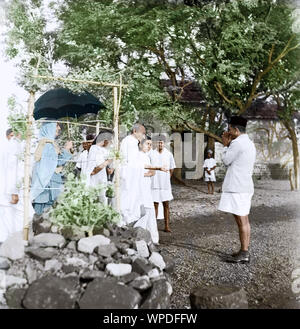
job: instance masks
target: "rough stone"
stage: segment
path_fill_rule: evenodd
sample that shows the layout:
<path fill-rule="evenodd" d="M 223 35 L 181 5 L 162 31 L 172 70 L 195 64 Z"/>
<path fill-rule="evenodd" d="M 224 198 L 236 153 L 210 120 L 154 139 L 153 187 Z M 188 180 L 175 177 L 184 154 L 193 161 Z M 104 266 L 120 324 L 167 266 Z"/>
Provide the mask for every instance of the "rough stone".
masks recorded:
<path fill-rule="evenodd" d="M 135 243 L 138 254 L 139 255 L 142 257 L 147 258 L 148 258 L 150 254 L 149 253 L 148 247 L 146 242 L 143 240 L 138 240 L 140 241 L 136 241 Z"/>
<path fill-rule="evenodd" d="M 152 243 L 152 240 L 151 235 L 149 231 L 144 229 L 140 227 L 138 227 L 134 229 L 135 233 L 134 238 L 135 236 L 136 240 L 143 240 L 148 244 Z"/>
<path fill-rule="evenodd" d="M 110 243 L 110 239 L 107 238 L 102 235 L 95 235 L 95 236 L 84 238 L 79 240 L 77 248 L 78 248 L 78 251 L 91 254 L 93 253 L 96 247 L 100 246 L 107 245 Z"/>
<path fill-rule="evenodd" d="M 117 277 L 123 276 L 129 274 L 132 270 L 132 266 L 128 264 L 119 264 L 109 263 L 111 264 L 107 264 L 106 269 L 110 275 Z"/>
<path fill-rule="evenodd" d="M 34 236 L 31 242 L 32 246 L 39 247 L 56 247 L 61 248 L 65 245 L 66 241 L 64 237 L 62 235 L 54 233 L 41 233 L 41 234 Z"/>
<path fill-rule="evenodd" d="M 217 286 L 199 287 L 193 289 L 190 295 L 191 308 L 194 309 L 248 309 L 248 303 L 246 293 L 243 288 L 225 285 L 221 286 Z"/>
<path fill-rule="evenodd" d="M 0 257 L 0 270 L 6 270 L 10 268 L 10 265 L 8 260 L 6 259 L 8 258 Z"/>
<path fill-rule="evenodd" d="M 114 243 L 111 243 L 107 245 L 102 245 L 97 248 L 97 251 L 98 255 L 105 257 L 110 257 L 117 253 L 118 249 L 116 247 Z"/>
<path fill-rule="evenodd" d="M 80 258 L 76 257 L 68 257 L 66 260 L 66 264 L 64 265 L 71 265 L 79 267 L 87 267 L 88 265 L 89 264 Z"/>
<path fill-rule="evenodd" d="M 150 271 L 148 273 L 149 278 L 152 279 L 158 278 L 160 275 L 159 271 L 157 271 L 159 270 L 155 268 Z"/>
<path fill-rule="evenodd" d="M 13 234 L 1 244 L 0 249 L 0 256 L 8 258 L 12 260 L 15 260 L 23 258 L 25 254 L 25 244 L 23 238 L 22 232 L 18 232 Z"/>
<path fill-rule="evenodd" d="M 136 272 L 142 275 L 148 274 L 152 269 L 152 266 L 146 263 L 144 259 L 140 258 L 138 258 L 134 260 L 132 264 L 132 271 L 135 272 Z"/>
<path fill-rule="evenodd" d="M 33 282 L 29 287 L 27 291 L 23 300 L 23 304 L 26 309 L 70 309 L 75 308 L 75 304 L 76 296 L 74 289 L 73 283 L 69 280 L 70 278 L 61 279 L 54 276 L 50 275 L 42 278 Z"/>
<path fill-rule="evenodd" d="M 37 279 L 37 272 L 35 268 L 30 264 L 32 263 L 29 263 L 26 265 L 25 272 L 27 279 L 28 283 L 30 284 Z"/>
<path fill-rule="evenodd" d="M 76 242 L 74 241 L 73 241 L 69 242 L 69 244 L 67 246 L 68 249 L 72 250 L 76 250 Z"/>
<path fill-rule="evenodd" d="M 66 274 L 77 272 L 79 272 L 79 268 L 73 265 L 63 265 L 62 267 L 62 271 Z"/>
<path fill-rule="evenodd" d="M 132 272 L 128 274 L 121 277 L 119 281 L 125 284 L 127 284 L 131 282 L 140 276 L 138 273 Z"/>
<path fill-rule="evenodd" d="M 149 294 L 146 298 L 144 303 L 142 304 L 141 308 L 144 309 L 168 309 L 170 304 L 169 286 L 166 280 L 162 279 L 154 282 Z"/>
<path fill-rule="evenodd" d="M 141 295 L 134 289 L 130 287 L 124 285 L 116 284 L 115 280 L 107 279 L 96 279 L 89 283 L 85 292 L 79 302 L 80 309 L 133 309 L 137 308 L 141 300 Z"/>
<path fill-rule="evenodd" d="M 57 260 L 55 259 L 51 259 L 53 260 L 47 260 L 45 263 L 45 265 L 44 270 L 47 271 L 54 271 L 54 272 L 58 271 L 62 268 L 62 264 Z"/>
<path fill-rule="evenodd" d="M 35 235 L 38 235 L 42 233 L 50 233 L 51 231 L 51 222 L 45 220 L 43 221 L 38 220 L 34 220 L 32 224 L 33 231 Z"/>
<path fill-rule="evenodd" d="M 129 257 L 123 257 L 119 259 L 119 262 L 122 263 L 127 264 L 131 264 L 132 263 L 132 259 Z"/>
<path fill-rule="evenodd" d="M 9 288 L 5 293 L 5 297 L 6 303 L 10 309 L 21 309 L 23 308 L 22 303 L 26 290 L 27 289 L 21 288 Z"/>
<path fill-rule="evenodd" d="M 116 246 L 120 252 L 121 253 L 125 255 L 127 254 L 127 249 L 129 249 L 130 245 L 127 243 L 115 242 Z"/>
<path fill-rule="evenodd" d="M 91 270 L 92 271 L 87 271 L 83 273 L 80 277 L 80 280 L 84 282 L 87 282 L 93 280 L 97 278 L 104 278 L 105 276 L 105 272 L 101 271 Z"/>
<path fill-rule="evenodd" d="M 137 252 L 133 249 L 128 248 L 127 250 L 126 248 L 126 253 L 129 257 L 130 256 L 136 255 Z"/>
<path fill-rule="evenodd" d="M 153 252 L 150 257 L 149 260 L 149 262 L 155 266 L 156 266 L 161 270 L 165 270 L 163 269 L 167 266 L 166 265 L 163 258 L 159 253 L 155 252 Z"/>
<path fill-rule="evenodd" d="M 6 289 L 13 286 L 21 286 L 27 283 L 27 280 L 23 278 L 11 275 L 6 275 L 5 277 L 4 284 Z"/>
<path fill-rule="evenodd" d="M 47 250 L 43 248 L 39 248 L 30 247 L 26 248 L 26 253 L 32 258 L 40 261 L 44 261 L 52 258 L 57 255 L 57 250 Z"/>
<path fill-rule="evenodd" d="M 129 285 L 130 286 L 135 289 L 139 290 L 140 291 L 144 291 L 148 289 L 152 286 L 152 284 L 148 276 L 141 276 L 132 281 Z"/>
<path fill-rule="evenodd" d="M 165 272 L 170 274 L 174 272 L 175 270 L 175 264 L 174 260 L 170 257 L 166 255 L 162 255 L 165 263 L 166 265 L 164 269 Z"/>

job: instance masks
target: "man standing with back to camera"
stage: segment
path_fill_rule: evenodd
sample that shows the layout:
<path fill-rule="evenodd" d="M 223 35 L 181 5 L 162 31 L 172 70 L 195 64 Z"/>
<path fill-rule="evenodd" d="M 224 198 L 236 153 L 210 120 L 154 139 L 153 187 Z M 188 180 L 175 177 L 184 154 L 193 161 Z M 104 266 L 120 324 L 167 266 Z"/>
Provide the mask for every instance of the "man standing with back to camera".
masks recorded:
<path fill-rule="evenodd" d="M 224 132 L 222 136 L 224 147 L 222 159 L 227 169 L 222 188 L 222 194 L 218 209 L 225 212 L 232 213 L 238 226 L 241 248 L 239 252 L 230 256 L 226 261 L 234 263 L 250 263 L 249 247 L 250 241 L 250 225 L 248 216 L 251 208 L 251 201 L 254 191 L 254 187 L 252 177 L 256 154 L 256 150 L 253 142 L 251 141 L 246 133 L 247 120 L 241 117 L 233 116 L 230 121 L 228 132 Z"/>

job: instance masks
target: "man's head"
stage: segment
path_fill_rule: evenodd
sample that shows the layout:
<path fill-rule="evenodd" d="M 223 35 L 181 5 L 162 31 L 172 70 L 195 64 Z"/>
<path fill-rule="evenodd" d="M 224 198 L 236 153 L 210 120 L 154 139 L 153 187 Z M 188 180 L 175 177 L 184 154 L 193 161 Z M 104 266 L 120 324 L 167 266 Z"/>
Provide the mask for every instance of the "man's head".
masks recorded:
<path fill-rule="evenodd" d="M 82 143 L 83 149 L 88 151 L 90 148 L 94 140 L 95 136 L 92 134 L 90 134 L 86 136 L 86 141 Z"/>
<path fill-rule="evenodd" d="M 212 158 L 213 154 L 213 151 L 209 149 L 207 152 L 207 156 L 208 158 Z"/>
<path fill-rule="evenodd" d="M 146 130 L 144 126 L 142 124 L 136 123 L 132 128 L 131 133 L 134 137 L 140 141 L 145 138 Z"/>
<path fill-rule="evenodd" d="M 106 147 L 111 143 L 113 136 L 112 132 L 108 131 L 104 131 L 99 133 L 96 139 L 96 145 L 104 147 Z"/>
<path fill-rule="evenodd" d="M 146 153 L 150 151 L 152 146 L 152 142 L 151 137 L 147 136 L 145 137 L 147 138 L 142 139 L 139 145 L 141 151 L 145 152 Z"/>
<path fill-rule="evenodd" d="M 162 151 L 163 150 L 165 146 L 166 138 L 164 135 L 160 134 L 156 136 L 152 139 L 155 141 L 155 145 L 158 151 Z"/>
<path fill-rule="evenodd" d="M 229 127 L 229 129 L 228 130 L 232 138 L 233 139 L 237 138 L 237 137 L 246 132 L 247 120 L 247 119 L 237 116 L 232 116 L 230 120 Z"/>
<path fill-rule="evenodd" d="M 13 130 L 10 128 L 6 131 L 6 137 L 9 141 L 14 135 Z"/>

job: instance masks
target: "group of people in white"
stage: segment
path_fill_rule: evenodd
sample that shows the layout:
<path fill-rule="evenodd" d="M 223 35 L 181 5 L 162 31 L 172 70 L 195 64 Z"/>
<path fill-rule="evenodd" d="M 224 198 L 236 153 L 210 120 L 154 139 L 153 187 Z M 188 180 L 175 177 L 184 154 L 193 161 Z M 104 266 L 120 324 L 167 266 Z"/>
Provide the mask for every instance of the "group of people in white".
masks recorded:
<path fill-rule="evenodd" d="M 135 124 L 132 129 L 130 134 L 121 141 L 120 148 L 121 159 L 120 178 L 120 204 L 122 219 L 120 225 L 127 225 L 133 223 L 135 227 L 142 227 L 150 232 L 153 242 L 157 244 L 159 241 L 159 237 L 157 225 L 158 209 L 159 203 L 162 203 L 164 211 L 165 228 L 165 232 L 171 232 L 169 224 L 170 217 L 169 210 L 169 201 L 173 199 L 170 179 L 172 175 L 175 165 L 174 158 L 171 152 L 165 147 L 166 137 L 162 134 L 155 136 L 154 141 L 146 134 L 145 127 L 141 124 Z M 113 157 L 109 149 L 113 136 L 111 132 L 107 131 L 101 131 L 95 140 L 90 134 L 83 146 L 84 150 L 80 155 L 76 167 L 80 171 L 80 175 L 84 176 L 88 185 L 92 186 L 96 186 L 100 184 L 103 186 L 107 185 L 109 176 L 113 174 L 114 170 L 113 165 Z M 104 189 L 100 197 L 106 205 L 108 201 Z M 155 143 L 155 150 L 151 147 Z"/>
<path fill-rule="evenodd" d="M 120 178 L 120 204 L 122 219 L 119 226 L 131 224 L 136 227 L 141 227 L 149 231 L 154 243 L 159 244 L 159 238 L 157 222 L 159 203 L 163 206 L 164 232 L 170 232 L 170 212 L 169 203 L 173 198 L 170 180 L 175 167 L 173 155 L 166 147 L 166 137 L 162 134 L 155 135 L 153 139 L 146 135 L 146 130 L 143 125 L 138 123 L 133 126 L 131 133 L 121 141 L 120 148 L 121 159 Z M 230 256 L 230 261 L 234 263 L 246 263 L 250 261 L 249 247 L 250 241 L 250 225 L 248 216 L 254 191 L 252 176 L 256 154 L 255 146 L 246 133 L 247 120 L 241 117 L 231 117 L 228 131 L 223 133 L 222 138 L 224 149 L 222 158 L 227 170 L 222 189 L 222 193 L 218 210 L 233 214 L 238 227 L 241 246 L 240 251 Z M 50 120 L 43 123 L 40 129 L 40 139 L 34 155 L 35 161 L 32 174 L 30 214 L 40 214 L 54 203 L 63 188 L 62 168 L 73 157 L 72 152 L 73 145 L 71 141 L 66 142 L 64 148 L 60 149 L 55 141 L 60 131 L 60 125 Z M 24 168 L 22 157 L 24 146 L 19 136 L 13 136 L 13 131 L 7 130 L 7 143 L 1 147 L 0 162 L 0 244 L 14 232 L 23 230 L 23 191 L 21 182 L 23 178 Z M 109 131 L 101 131 L 96 138 L 89 134 L 83 144 L 83 151 L 77 159 L 76 168 L 85 179 L 89 186 L 107 185 L 114 173 L 113 162 L 114 155 L 109 151 L 114 135 Z M 208 157 L 204 163 L 204 179 L 208 185 L 208 193 L 214 194 L 214 187 L 216 162 L 212 156 L 213 151 L 208 151 Z M 103 203 L 107 204 L 108 200 L 104 188 L 100 196 Z"/>

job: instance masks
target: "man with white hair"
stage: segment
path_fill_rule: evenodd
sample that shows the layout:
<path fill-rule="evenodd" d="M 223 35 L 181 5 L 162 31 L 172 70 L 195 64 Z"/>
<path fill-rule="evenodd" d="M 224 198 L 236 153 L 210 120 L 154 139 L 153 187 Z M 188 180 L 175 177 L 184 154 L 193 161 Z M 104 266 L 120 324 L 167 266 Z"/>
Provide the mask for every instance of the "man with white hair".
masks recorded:
<path fill-rule="evenodd" d="M 120 181 L 120 202 L 122 218 L 122 224 L 125 225 L 138 220 L 141 216 L 141 209 L 142 201 L 141 197 L 144 178 L 144 165 L 140 162 L 139 147 L 139 142 L 145 138 L 146 131 L 144 125 L 137 123 L 132 127 L 131 134 L 123 139 L 120 146 L 121 158 Z"/>
<path fill-rule="evenodd" d="M 120 146 L 121 158 L 120 181 L 120 193 L 121 191 L 120 200 L 121 211 L 122 217 L 122 221 L 121 225 L 125 225 L 139 220 L 143 216 L 142 209 L 143 203 L 142 192 L 144 188 L 144 169 L 167 171 L 163 166 L 158 166 L 154 167 L 141 162 L 141 159 L 139 149 L 139 144 L 145 137 L 146 131 L 144 125 L 137 123 L 132 127 L 131 134 L 123 139 Z"/>

